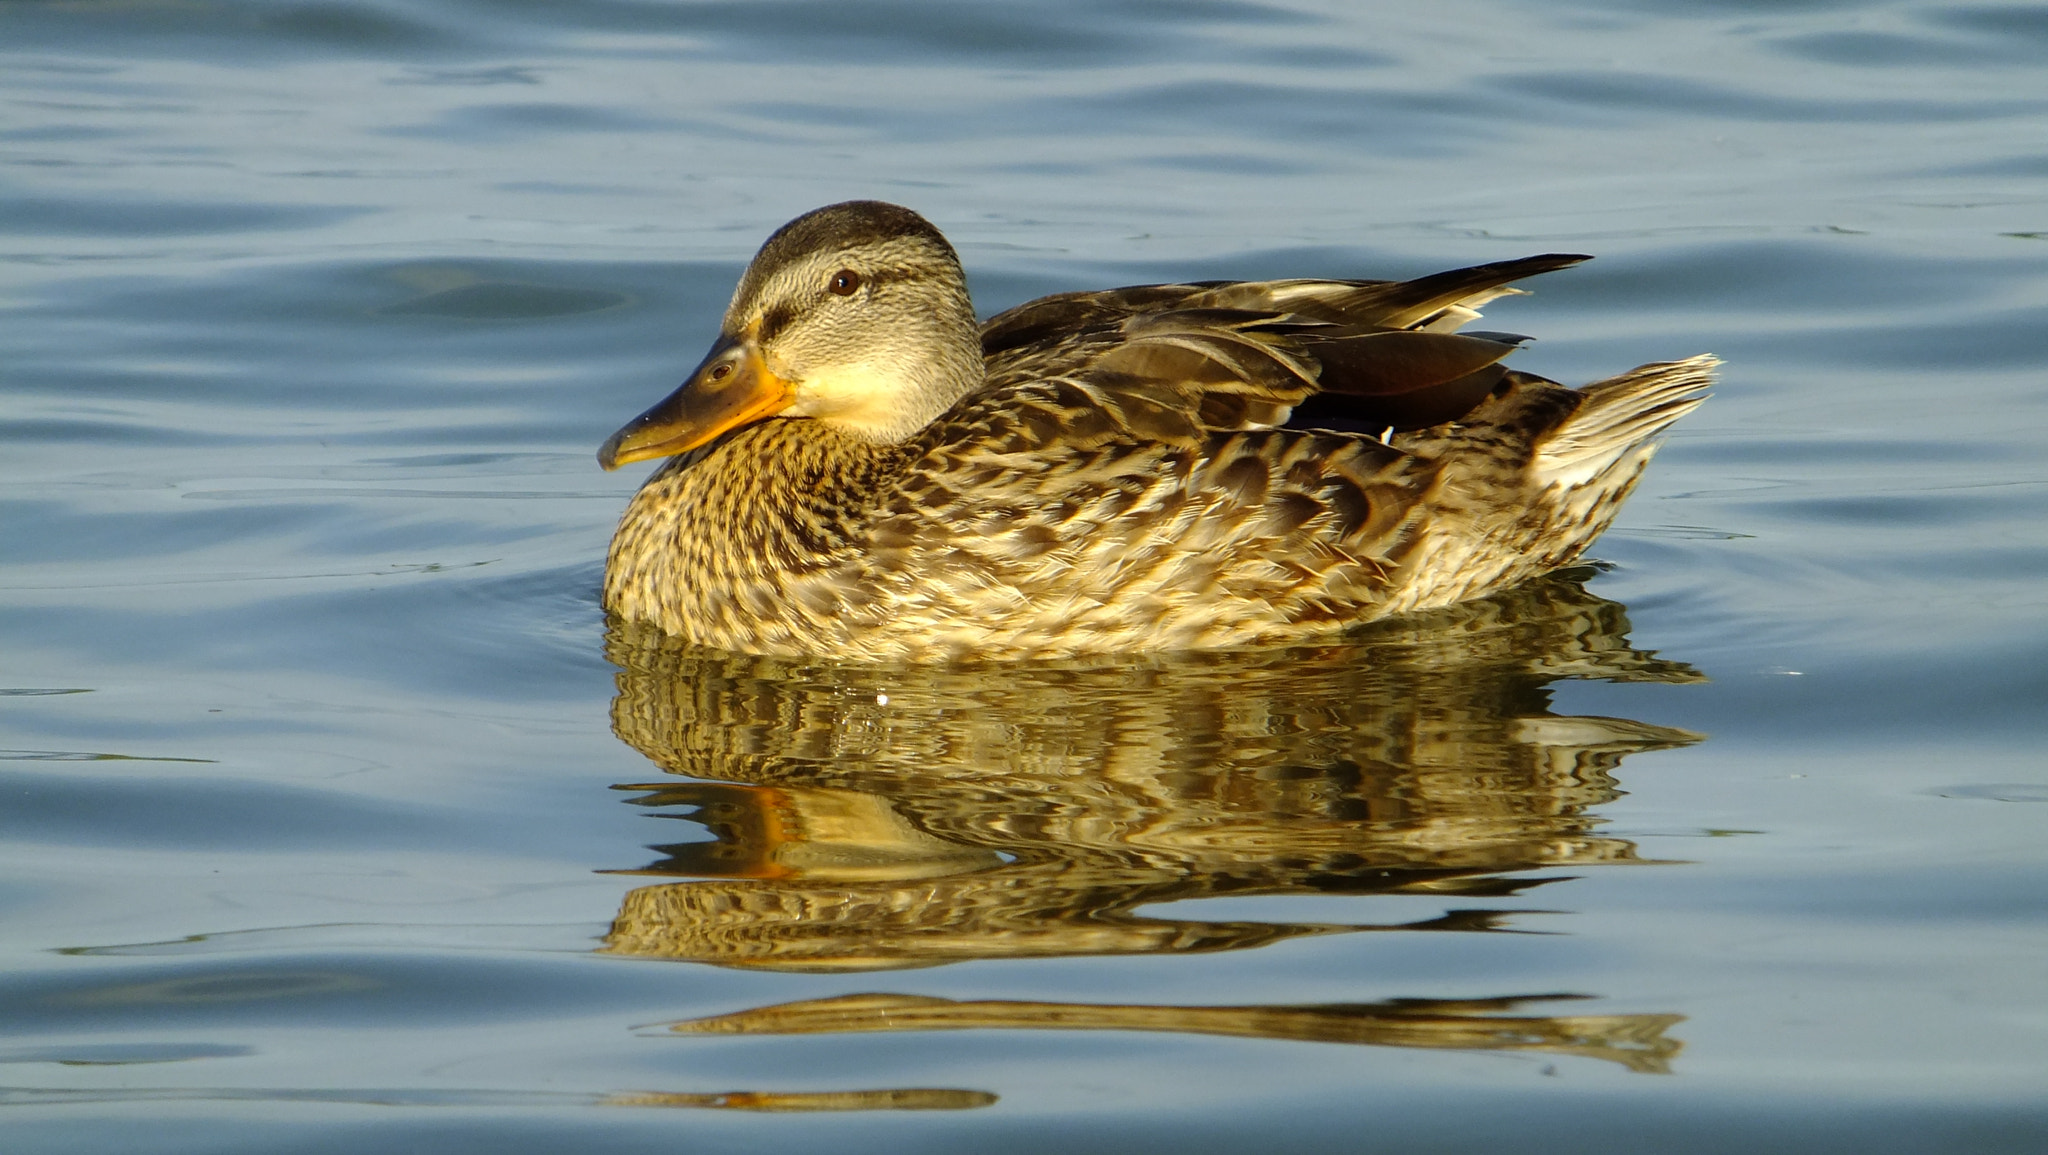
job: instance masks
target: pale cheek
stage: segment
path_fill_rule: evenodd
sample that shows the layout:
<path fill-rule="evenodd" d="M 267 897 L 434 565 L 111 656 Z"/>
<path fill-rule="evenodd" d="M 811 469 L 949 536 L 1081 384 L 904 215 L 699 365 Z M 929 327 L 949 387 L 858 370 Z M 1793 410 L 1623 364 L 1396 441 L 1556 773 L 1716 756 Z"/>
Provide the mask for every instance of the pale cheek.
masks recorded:
<path fill-rule="evenodd" d="M 899 377 L 877 366 L 862 364 L 836 367 L 825 372 L 812 374 L 799 385 L 790 412 L 830 422 L 867 433 L 890 429 L 901 422 L 901 395 L 903 384 Z"/>

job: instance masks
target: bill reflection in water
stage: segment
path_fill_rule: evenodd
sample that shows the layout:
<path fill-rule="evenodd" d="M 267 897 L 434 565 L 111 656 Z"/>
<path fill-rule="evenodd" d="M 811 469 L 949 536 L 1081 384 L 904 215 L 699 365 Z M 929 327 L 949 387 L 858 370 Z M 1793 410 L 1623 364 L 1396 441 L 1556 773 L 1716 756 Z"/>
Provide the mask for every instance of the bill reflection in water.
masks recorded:
<path fill-rule="evenodd" d="M 699 650 L 630 624 L 614 623 L 608 654 L 621 668 L 614 731 L 678 779 L 622 786 L 641 804 L 702 825 L 716 838 L 655 847 L 665 858 L 632 873 L 681 878 L 630 892 L 602 949 L 610 954 L 790 971 L 884 971 L 971 960 L 1234 951 L 1305 936 L 1429 931 L 1505 933 L 1514 908 L 1457 909 L 1408 923 L 1215 921 L 1142 914 L 1139 907 L 1217 896 L 1403 895 L 1503 901 L 1572 876 L 1553 872 L 1641 861 L 1632 842 L 1600 835 L 1594 808 L 1619 796 L 1613 773 L 1627 754 L 1694 743 L 1700 735 L 1631 720 L 1551 714 L 1547 685 L 1562 678 L 1681 683 L 1703 680 L 1691 667 L 1630 648 L 1623 608 L 1584 592 L 1582 569 L 1428 616 L 1374 627 L 1351 645 L 1027 665 L 898 667 L 796 662 Z M 693 1036 L 986 1028 L 1149 1030 L 1400 1046 L 1541 1051 L 1608 1059 L 1636 1071 L 1663 1072 L 1681 1043 L 1664 1035 L 1678 1015 L 1530 1015 L 1526 1003 L 1587 995 L 1511 994 L 1498 998 L 1318 1005 L 1163 1006 L 948 1000 L 898 992 L 780 1004 L 673 1025 Z"/>

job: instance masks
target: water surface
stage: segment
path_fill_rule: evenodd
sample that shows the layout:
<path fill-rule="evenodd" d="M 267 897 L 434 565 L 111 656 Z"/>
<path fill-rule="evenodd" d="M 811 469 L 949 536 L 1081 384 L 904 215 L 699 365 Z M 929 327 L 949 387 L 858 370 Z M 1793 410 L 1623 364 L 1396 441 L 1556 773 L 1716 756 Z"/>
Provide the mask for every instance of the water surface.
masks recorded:
<path fill-rule="evenodd" d="M 345 3 L 12 3 L 0 19 L 0 634 L 0 1135 L 20 1151 L 1026 1150 L 2036 1151 L 2048 1140 L 2047 803 L 2048 345 L 2048 12 L 2029 5 L 1457 2 L 1410 9 L 1324 4 Z M 1552 250 L 1599 257 L 1490 307 L 1488 325 L 1540 337 L 1515 363 L 1571 383 L 1707 350 L 1728 361 L 1717 397 L 1681 425 L 1590 567 L 1337 647 L 982 670 L 876 670 L 705 655 L 606 621 L 595 602 L 605 540 L 640 471 L 598 472 L 594 446 L 696 363 L 744 261 L 771 228 L 808 207 L 860 195 L 912 204 L 959 245 L 984 312 L 1059 289 L 1197 276 L 1401 276 Z"/>

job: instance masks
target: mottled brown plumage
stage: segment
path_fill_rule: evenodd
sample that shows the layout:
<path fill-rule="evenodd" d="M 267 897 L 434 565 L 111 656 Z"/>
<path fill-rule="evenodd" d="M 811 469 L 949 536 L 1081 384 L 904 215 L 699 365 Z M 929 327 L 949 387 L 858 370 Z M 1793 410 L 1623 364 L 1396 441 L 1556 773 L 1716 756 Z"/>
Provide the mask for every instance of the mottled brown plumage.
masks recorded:
<path fill-rule="evenodd" d="M 1606 527 L 1670 424 L 1701 402 L 1713 359 L 1651 365 L 1577 391 L 1499 365 L 1520 338 L 1454 333 L 1513 280 L 1585 259 L 1553 254 L 1396 282 L 1298 280 L 1146 286 L 1043 298 L 994 317 L 977 331 L 955 253 L 928 221 L 896 206 L 857 201 L 811 212 L 771 236 L 741 282 L 711 355 L 680 391 L 616 434 L 599 456 L 606 465 L 672 455 L 631 501 L 613 542 L 604 583 L 607 609 L 713 647 L 759 653 L 915 661 L 1215 647 L 1325 635 L 1364 620 L 1455 603 L 1567 564 Z"/>

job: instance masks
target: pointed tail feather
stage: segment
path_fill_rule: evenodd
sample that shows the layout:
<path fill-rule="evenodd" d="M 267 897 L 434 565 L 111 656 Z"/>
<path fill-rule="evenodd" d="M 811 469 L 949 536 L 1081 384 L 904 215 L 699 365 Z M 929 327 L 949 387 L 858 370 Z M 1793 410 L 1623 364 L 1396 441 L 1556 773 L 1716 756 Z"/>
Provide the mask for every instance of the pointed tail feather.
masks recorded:
<path fill-rule="evenodd" d="M 1656 441 L 1672 424 L 1706 400 L 1718 359 L 1708 354 L 1681 361 L 1649 364 L 1582 388 L 1583 402 L 1572 415 L 1538 444 L 1530 475 L 1539 487 L 1576 488 L 1600 476 L 1630 456 L 1646 460 Z"/>

